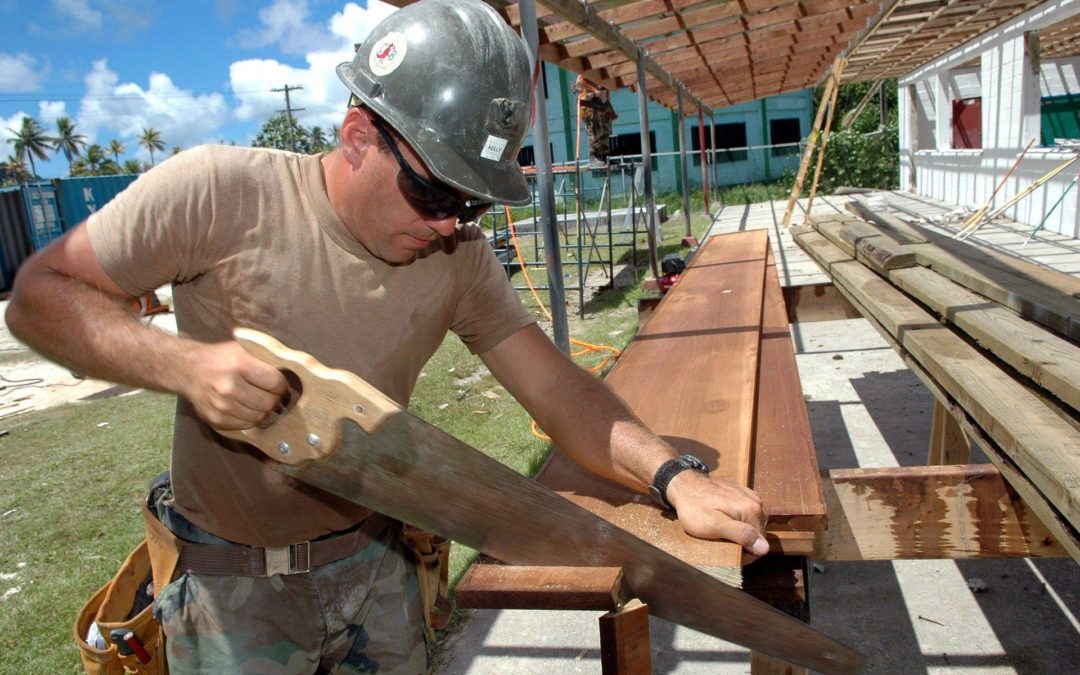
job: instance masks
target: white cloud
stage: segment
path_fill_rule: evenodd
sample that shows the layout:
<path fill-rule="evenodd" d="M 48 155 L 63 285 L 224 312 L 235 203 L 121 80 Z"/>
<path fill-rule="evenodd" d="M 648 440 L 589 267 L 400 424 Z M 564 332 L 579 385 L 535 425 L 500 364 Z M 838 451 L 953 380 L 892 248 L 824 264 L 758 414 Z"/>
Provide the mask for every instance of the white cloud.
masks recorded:
<path fill-rule="evenodd" d="M 274 44 L 285 54 L 302 54 L 322 48 L 332 39 L 325 28 L 307 22 L 310 13 L 307 0 L 274 0 L 273 4 L 260 10 L 258 14 L 261 25 L 257 28 L 242 29 L 236 36 L 235 40 L 239 46 L 247 48 L 257 48 Z"/>
<path fill-rule="evenodd" d="M 397 8 L 377 0 L 370 0 L 367 9 L 350 2 L 330 19 L 328 32 L 334 37 L 323 41 L 322 48 L 310 51 L 305 56 L 307 67 L 290 66 L 271 59 L 251 59 L 234 62 L 230 67 L 230 86 L 238 103 L 233 112 L 238 120 L 262 122 L 286 107 L 284 93 L 270 91 L 288 85 L 299 85 L 304 89 L 291 93 L 293 108 L 306 108 L 296 115 L 304 126 L 320 125 L 326 129 L 341 122 L 349 93 L 336 76 L 335 69 L 338 63 L 352 59 L 355 43 L 363 41 L 374 26 Z"/>
<path fill-rule="evenodd" d="M 219 128 L 228 121 L 229 111 L 223 95 L 216 93 L 200 95 L 178 88 L 167 74 L 152 72 L 146 89 L 135 83 L 120 83 L 117 74 L 109 69 L 106 60 L 94 61 L 92 69 L 85 77 L 86 91 L 77 119 L 80 131 L 86 134 L 89 142 L 103 143 L 115 136 L 126 142 L 133 141 L 145 127 L 158 130 L 167 146 L 188 147 L 213 140 Z"/>
<path fill-rule="evenodd" d="M 61 15 L 70 19 L 80 28 L 86 29 L 95 28 L 100 28 L 102 24 L 102 13 L 91 8 L 88 0 L 51 0 L 51 4 L 54 10 Z"/>
<path fill-rule="evenodd" d="M 7 141 L 16 137 L 16 133 L 21 127 L 23 118 L 28 114 L 20 111 L 7 118 L 0 117 L 0 160 L 6 160 L 7 157 L 14 155 L 14 148 L 13 144 Z"/>
<path fill-rule="evenodd" d="M 39 68 L 36 59 L 31 55 L 24 53 L 12 54 L 0 52 L 0 92 L 30 92 L 39 90 L 48 71 L 46 67 Z"/>

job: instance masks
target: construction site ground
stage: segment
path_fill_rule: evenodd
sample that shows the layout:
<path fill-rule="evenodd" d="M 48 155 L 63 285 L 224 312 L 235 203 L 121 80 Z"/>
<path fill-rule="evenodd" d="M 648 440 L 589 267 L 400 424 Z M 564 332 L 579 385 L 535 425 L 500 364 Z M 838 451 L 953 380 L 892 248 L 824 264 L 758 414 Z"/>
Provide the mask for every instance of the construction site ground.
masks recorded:
<path fill-rule="evenodd" d="M 1080 572 L 1072 559 L 950 561 L 946 560 L 814 564 L 809 581 L 813 625 L 866 653 L 871 673 L 1072 673 L 1080 659 Z M 926 463 L 934 398 L 891 348 L 864 319 L 791 324 L 798 364 L 821 468 L 900 466 Z M 442 649 L 439 673 L 511 674 L 600 673 L 598 612 L 554 612 L 474 610 Z M 127 388 L 82 378 L 31 353 L 0 326 L 0 431 L 5 417 L 68 402 L 127 393 Z M 654 673 L 749 673 L 751 660 L 745 649 L 654 618 L 651 623 Z M 761 228 L 769 229 L 782 282 L 787 287 L 828 281 L 781 227 L 784 202 L 723 207 L 709 234 Z M 1044 234 L 1022 251 L 1023 255 L 1080 277 L 1080 241 Z M 1017 252 L 1031 228 L 1006 224 L 985 228 L 972 238 L 981 244 Z M 877 193 L 874 198 L 891 200 L 932 220 L 948 217 L 955 207 L 900 193 Z M 815 200 L 814 213 L 842 211 L 844 197 Z M 172 314 L 158 314 L 147 319 L 168 330 L 176 330 Z M 168 304 L 168 289 L 162 289 L 158 297 Z M 679 227 L 677 217 L 664 227 Z"/>

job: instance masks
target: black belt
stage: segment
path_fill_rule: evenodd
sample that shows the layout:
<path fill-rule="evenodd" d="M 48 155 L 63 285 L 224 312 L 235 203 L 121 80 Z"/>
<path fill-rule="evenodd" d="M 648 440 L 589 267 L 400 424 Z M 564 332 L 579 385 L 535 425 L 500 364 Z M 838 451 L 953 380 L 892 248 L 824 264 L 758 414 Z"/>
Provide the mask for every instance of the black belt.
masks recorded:
<path fill-rule="evenodd" d="M 366 546 L 392 522 L 391 518 L 374 512 L 358 526 L 350 531 L 316 540 L 278 547 L 261 547 L 230 544 L 203 544 L 183 541 L 176 569 L 178 573 L 189 572 L 202 575 L 266 577 L 278 574 L 288 575 L 308 572 L 312 569 L 349 557 Z"/>

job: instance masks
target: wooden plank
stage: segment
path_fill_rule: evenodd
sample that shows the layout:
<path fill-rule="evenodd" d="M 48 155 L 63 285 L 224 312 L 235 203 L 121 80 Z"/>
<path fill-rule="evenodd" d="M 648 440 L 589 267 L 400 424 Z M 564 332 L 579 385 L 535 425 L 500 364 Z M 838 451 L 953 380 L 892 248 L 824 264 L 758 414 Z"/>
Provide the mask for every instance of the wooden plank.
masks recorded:
<path fill-rule="evenodd" d="M 819 530 L 826 526 L 826 510 L 820 483 L 816 452 L 788 324 L 787 313 L 771 248 L 767 257 L 761 334 L 760 363 L 758 375 L 752 487 L 758 492 L 767 508 L 772 529 Z"/>
<path fill-rule="evenodd" d="M 648 606 L 637 600 L 631 600 L 624 607 L 600 617 L 601 653 L 601 666 L 603 675 L 652 675 Z"/>
<path fill-rule="evenodd" d="M 830 529 L 818 535 L 814 558 L 821 560 L 851 560 L 950 559 L 1019 557 L 1060 557 L 1066 553 L 992 465 L 950 465 L 946 466 L 830 470 L 825 485 L 830 517 Z"/>
<path fill-rule="evenodd" d="M 872 284 L 888 284 L 849 257 L 814 231 L 796 236 L 796 241 L 827 270 L 840 290 L 886 338 L 945 405 L 958 405 L 965 417 L 964 429 L 983 449 L 1014 488 L 1037 514 L 1074 558 L 1080 561 L 1080 539 L 1077 535 L 1075 504 L 1077 482 L 1077 431 L 1030 392 L 983 358 L 973 358 L 977 350 L 955 336 L 891 287 L 868 293 Z M 987 383 L 993 383 L 992 391 L 987 390 Z"/>
<path fill-rule="evenodd" d="M 710 237 L 697 252 L 673 289 L 664 297 L 605 380 L 647 426 L 683 453 L 697 454 L 718 476 L 747 486 L 749 479 L 766 257 L 768 249 L 767 231 L 759 230 Z M 592 512 L 681 559 L 729 583 L 739 584 L 742 555 L 739 545 L 697 539 L 685 534 L 676 520 L 659 509 L 650 498 L 586 472 L 556 449 L 536 477 L 538 481 Z"/>
<path fill-rule="evenodd" d="M 1014 369 L 1049 391 L 1075 410 L 1080 410 L 1080 347 L 1007 309 L 925 268 L 893 270 L 888 276 L 895 286 L 934 310 L 941 318 L 953 324 Z"/>
<path fill-rule="evenodd" d="M 943 276 L 1019 313 L 1074 341 L 1080 341 L 1080 279 L 966 242 L 961 242 L 886 214 L 876 213 L 857 199 L 849 203 L 849 207 L 877 223 L 884 223 L 890 227 L 903 230 L 926 240 L 927 244 L 911 247 L 919 264 L 932 269 Z"/>
<path fill-rule="evenodd" d="M 657 616 L 800 664 L 830 672 L 856 672 L 864 667 L 865 659 L 849 647 L 724 584 L 574 504 L 501 463 L 409 413 L 356 375 L 324 366 L 308 354 L 286 348 L 270 336 L 240 328 L 233 335 L 250 353 L 274 366 L 290 371 L 299 393 L 269 426 L 229 433 L 250 443 L 281 464 L 276 467 L 289 477 L 461 543 L 512 564 L 622 567 L 624 599 L 641 598 Z M 293 443 L 309 445 L 317 450 L 317 457 L 291 465 Z"/>
<path fill-rule="evenodd" d="M 970 441 L 964 433 L 962 428 L 946 407 L 939 402 L 936 402 L 933 415 L 930 444 L 927 465 L 950 465 L 970 463 Z"/>
<path fill-rule="evenodd" d="M 752 675 L 807 675 L 810 671 L 803 667 L 794 665 L 784 661 L 756 652 L 751 652 L 751 669 L 750 671 Z"/>
<path fill-rule="evenodd" d="M 465 608 L 477 608 L 611 611 L 618 608 L 623 572 L 619 567 L 518 566 L 493 563 L 477 563 L 469 569 L 455 588 L 455 599 L 457 606 Z"/>

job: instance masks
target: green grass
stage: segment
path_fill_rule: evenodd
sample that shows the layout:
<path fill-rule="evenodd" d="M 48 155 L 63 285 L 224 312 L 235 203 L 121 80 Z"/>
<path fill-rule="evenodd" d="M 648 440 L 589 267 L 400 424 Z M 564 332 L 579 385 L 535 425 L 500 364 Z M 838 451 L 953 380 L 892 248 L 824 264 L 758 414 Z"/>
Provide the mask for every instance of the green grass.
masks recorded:
<path fill-rule="evenodd" d="M 171 396 L 142 392 L 130 395 L 69 405 L 10 418 L 0 423 L 8 433 L 0 441 L 0 595 L 0 673 L 79 673 L 81 666 L 72 638 L 72 626 L 78 609 L 100 585 L 106 582 L 142 536 L 139 506 L 151 478 L 168 466 L 174 402 Z M 529 416 L 453 335 L 425 367 L 414 393 L 411 411 L 524 474 L 531 475 L 541 466 L 551 447 L 531 434 Z M 568 310 L 571 337 L 589 343 L 626 347 L 637 328 L 637 299 L 647 294 L 641 288 L 647 258 L 643 237 L 639 243 L 639 267 L 632 285 L 587 298 L 585 317 Z M 659 256 L 681 250 L 682 220 L 666 223 Z M 457 545 L 452 555 L 451 580 L 456 582 L 477 553 Z M 709 221 L 696 207 L 692 230 L 700 237 L 707 229 Z M 587 368 L 597 363 L 600 357 L 584 355 L 579 362 Z M 541 316 L 530 296 L 524 302 Z"/>

